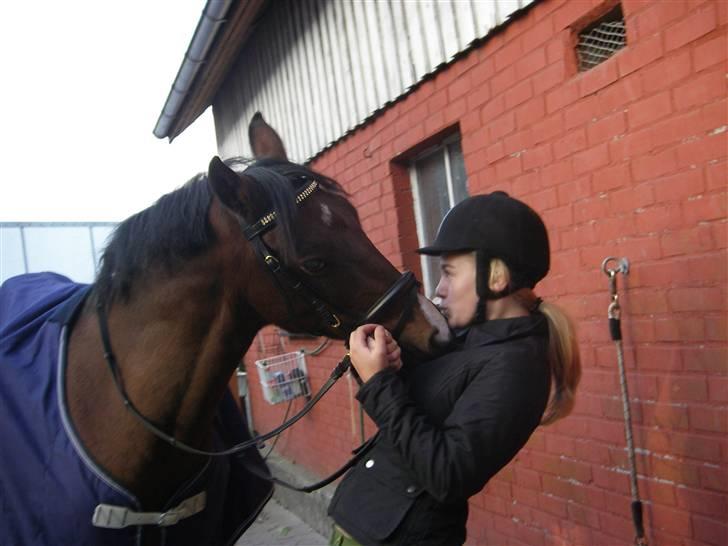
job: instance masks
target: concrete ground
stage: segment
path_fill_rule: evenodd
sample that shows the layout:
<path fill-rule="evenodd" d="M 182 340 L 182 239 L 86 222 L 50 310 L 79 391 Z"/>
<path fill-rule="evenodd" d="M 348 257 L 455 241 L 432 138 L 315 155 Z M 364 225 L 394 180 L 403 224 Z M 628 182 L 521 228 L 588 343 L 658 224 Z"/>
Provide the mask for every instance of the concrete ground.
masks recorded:
<path fill-rule="evenodd" d="M 235 546 L 324 546 L 328 545 L 328 539 L 317 533 L 297 516 L 279 504 L 275 499 L 271 499 L 253 524 L 242 536 Z"/>

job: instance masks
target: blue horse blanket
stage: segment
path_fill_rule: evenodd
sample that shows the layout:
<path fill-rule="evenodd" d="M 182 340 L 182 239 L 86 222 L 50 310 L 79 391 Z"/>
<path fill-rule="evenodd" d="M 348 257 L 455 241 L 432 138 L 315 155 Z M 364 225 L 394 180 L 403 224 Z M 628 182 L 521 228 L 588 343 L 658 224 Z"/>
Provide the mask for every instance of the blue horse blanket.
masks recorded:
<path fill-rule="evenodd" d="M 62 276 L 51 273 L 22 275 L 8 280 L 0 288 L 0 546 L 46 545 L 51 546 L 75 546 L 90 545 L 119 546 L 140 545 L 151 525 L 134 525 L 118 528 L 99 527 L 91 522 L 99 505 L 110 505 L 138 512 L 145 511 L 134 495 L 119 485 L 91 460 L 75 434 L 65 403 L 66 345 L 75 316 L 90 291 L 90 286 L 77 284 Z M 164 510 L 171 510 L 192 497 L 204 500 L 193 515 L 153 532 L 161 545 L 233 544 L 254 519 L 271 496 L 272 484 L 254 476 L 247 469 L 251 464 L 268 473 L 257 450 L 251 449 L 238 456 L 210 458 L 197 476 L 178 490 Z M 247 429 L 232 398 L 228 396 L 222 401 L 218 414 L 214 443 L 217 450 L 248 439 Z"/>

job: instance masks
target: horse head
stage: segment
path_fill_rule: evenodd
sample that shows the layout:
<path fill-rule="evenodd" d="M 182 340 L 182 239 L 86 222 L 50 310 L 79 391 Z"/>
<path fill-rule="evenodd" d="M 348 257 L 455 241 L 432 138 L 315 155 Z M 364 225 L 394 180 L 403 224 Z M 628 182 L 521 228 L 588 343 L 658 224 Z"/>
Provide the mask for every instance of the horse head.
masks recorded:
<path fill-rule="evenodd" d="M 376 321 L 399 334 L 399 340 L 405 348 L 427 354 L 433 353 L 450 341 L 451 335 L 445 320 L 432 303 L 419 293 L 409 276 L 403 277 L 374 245 L 363 231 L 357 212 L 338 183 L 303 166 L 288 161 L 284 145 L 279 136 L 257 113 L 250 122 L 249 135 L 256 162 L 245 165 L 233 160 L 226 162 L 214 157 L 209 167 L 208 180 L 219 206 L 212 208 L 212 224 L 231 248 L 229 256 L 242 266 L 243 261 L 248 265 L 238 281 L 246 302 L 252 308 L 263 323 L 274 323 L 290 331 L 311 333 L 344 340 L 353 327 L 366 321 Z"/>

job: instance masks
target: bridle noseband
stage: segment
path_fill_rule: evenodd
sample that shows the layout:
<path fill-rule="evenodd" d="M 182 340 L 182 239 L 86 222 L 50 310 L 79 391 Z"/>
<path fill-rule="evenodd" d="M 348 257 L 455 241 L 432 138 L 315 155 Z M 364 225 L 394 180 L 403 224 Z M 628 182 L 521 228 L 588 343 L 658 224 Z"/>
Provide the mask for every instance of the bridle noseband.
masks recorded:
<path fill-rule="evenodd" d="M 418 282 L 412 272 L 404 272 L 370 308 L 362 318 L 351 324 L 343 323 L 336 312 L 288 268 L 264 242 L 261 236 L 276 226 L 277 212 L 271 211 L 256 222 L 243 228 L 243 232 L 283 293 L 292 316 L 293 307 L 290 298 L 295 296 L 303 300 L 319 317 L 324 325 L 345 337 L 359 325 L 377 321 L 386 309 L 403 294 L 407 299 L 400 315 L 391 333 L 397 339 L 412 313 L 417 297 Z M 281 433 L 306 415 L 344 373 L 352 367 L 348 353 L 337 365 L 326 382 L 296 415 L 275 429 L 225 450 L 215 452 L 198 449 L 181 442 L 165 432 L 141 413 L 130 400 L 125 390 L 116 358 L 112 349 L 105 305 L 97 300 L 96 310 L 105 359 L 112 375 L 113 380 L 126 408 L 153 434 L 173 447 L 191 454 L 206 456 L 228 456 L 250 448 Z M 327 479 L 302 490 L 314 490 L 328 483 L 340 475 L 360 457 L 372 443 L 373 437 L 357 451 L 357 456 Z M 319 183 L 314 180 L 297 195 L 295 204 L 299 205 L 317 189 Z"/>

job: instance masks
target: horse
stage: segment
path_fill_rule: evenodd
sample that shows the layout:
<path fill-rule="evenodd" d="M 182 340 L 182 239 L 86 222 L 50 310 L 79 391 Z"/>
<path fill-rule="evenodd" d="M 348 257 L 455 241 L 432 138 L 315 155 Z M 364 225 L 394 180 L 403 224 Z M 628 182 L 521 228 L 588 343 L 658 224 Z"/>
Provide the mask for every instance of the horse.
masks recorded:
<path fill-rule="evenodd" d="M 288 160 L 282 139 L 258 112 L 248 125 L 254 160 L 213 158 L 207 171 L 118 225 L 109 239 L 93 284 L 80 285 L 53 273 L 23 275 L 6 281 L 0 290 L 0 542 L 5 546 L 31 543 L 61 545 L 234 544 L 272 495 L 272 484 L 258 475 L 268 471 L 256 448 L 228 457 L 209 457 L 176 449 L 176 442 L 204 450 L 220 450 L 249 438 L 243 419 L 229 392 L 228 381 L 261 327 L 271 324 L 293 331 L 344 339 L 374 306 L 378 321 L 397 332 L 404 348 L 431 355 L 452 339 L 447 324 L 435 307 L 409 284 L 403 290 L 399 271 L 369 241 L 343 188 L 331 178 Z M 155 435 L 130 408 L 163 433 Z"/>

